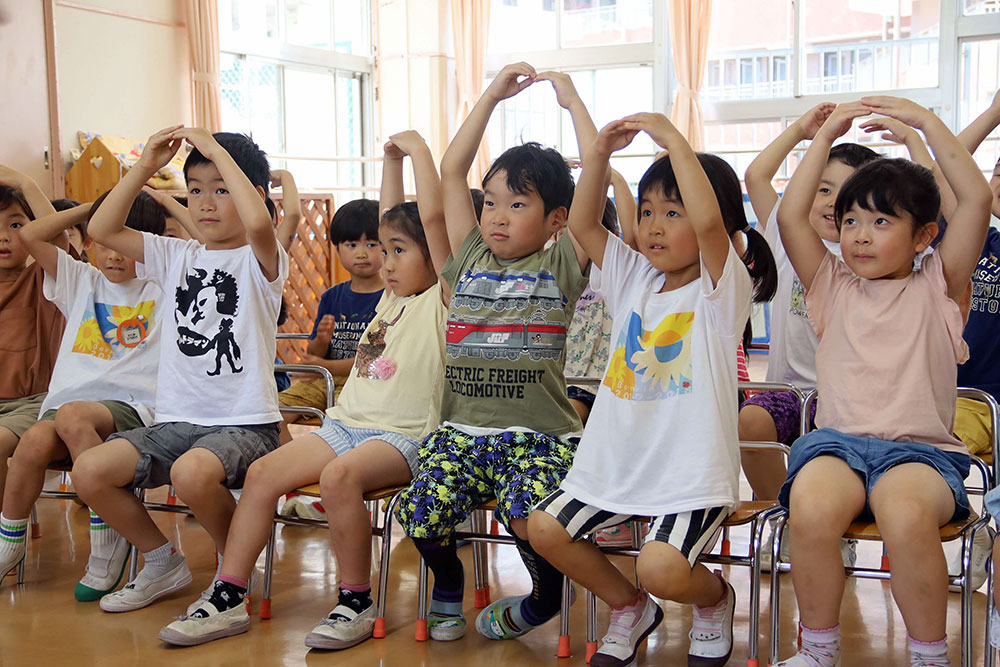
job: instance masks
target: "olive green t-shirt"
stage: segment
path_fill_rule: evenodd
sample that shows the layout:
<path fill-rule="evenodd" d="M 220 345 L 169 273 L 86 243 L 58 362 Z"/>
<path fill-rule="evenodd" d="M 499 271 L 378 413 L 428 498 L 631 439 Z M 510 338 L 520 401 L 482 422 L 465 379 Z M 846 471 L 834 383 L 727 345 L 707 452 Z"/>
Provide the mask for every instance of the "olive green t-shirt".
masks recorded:
<path fill-rule="evenodd" d="M 566 332 L 577 300 L 587 284 L 568 233 L 548 248 L 515 260 L 501 260 L 488 248 L 477 226 L 472 229 L 456 255 L 449 257 L 441 274 L 452 290 L 447 323 L 444 389 L 441 410 L 442 421 L 481 428 L 511 429 L 518 428 L 559 436 L 579 432 L 583 426 L 567 398 L 564 371 Z"/>

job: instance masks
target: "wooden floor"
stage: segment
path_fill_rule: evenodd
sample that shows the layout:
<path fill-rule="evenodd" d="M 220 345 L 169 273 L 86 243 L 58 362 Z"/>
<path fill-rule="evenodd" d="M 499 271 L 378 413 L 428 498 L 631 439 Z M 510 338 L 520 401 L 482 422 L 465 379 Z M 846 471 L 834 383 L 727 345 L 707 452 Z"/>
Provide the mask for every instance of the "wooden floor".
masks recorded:
<path fill-rule="evenodd" d="M 471 626 L 465 638 L 454 643 L 414 642 L 417 558 L 410 541 L 394 539 L 389 587 L 391 594 L 387 618 L 387 637 L 338 653 L 308 651 L 302 642 L 305 635 L 334 605 L 337 576 L 324 531 L 308 527 L 285 526 L 279 529 L 279 545 L 273 592 L 273 619 L 261 622 L 255 615 L 250 633 L 194 648 L 169 648 L 157 640 L 157 631 L 185 608 L 210 581 L 214 568 L 214 554 L 209 538 L 193 519 L 173 514 L 153 514 L 157 522 L 187 557 L 195 580 L 185 590 L 142 610 L 126 614 L 104 614 L 95 603 L 77 603 L 71 591 L 83 572 L 89 551 L 87 511 L 71 502 L 42 499 L 38 504 L 44 536 L 30 541 L 25 585 L 17 586 L 12 575 L 0 585 L 0 666 L 100 664 L 187 665 L 443 665 L 582 665 L 585 644 L 583 603 L 579 600 L 572 610 L 572 659 L 556 659 L 557 620 L 519 640 L 504 642 L 485 641 L 471 627 L 474 611 L 471 580 L 467 588 L 466 611 Z M 849 580 L 843 604 L 844 666 L 906 664 L 906 633 L 885 582 Z M 667 602 L 665 620 L 640 654 L 639 665 L 685 665 L 690 610 Z M 490 546 L 490 575 L 494 598 L 528 591 L 528 578 L 513 547 Z M 747 568 L 731 567 L 725 572 L 737 590 L 736 643 L 730 665 L 747 664 Z M 790 576 L 782 575 L 782 658 L 794 651 L 795 605 Z M 949 638 L 954 664 L 959 664 L 959 596 L 955 593 L 949 600 Z M 975 594 L 976 664 L 981 664 L 985 596 L 982 592 Z M 876 544 L 862 544 L 858 560 L 875 565 L 880 553 Z M 734 552 L 746 549 L 747 533 L 734 533 Z M 599 629 L 606 629 L 608 611 L 599 602 Z M 471 578 L 471 546 L 460 549 Z M 631 568 L 629 559 L 621 559 L 622 568 Z"/>

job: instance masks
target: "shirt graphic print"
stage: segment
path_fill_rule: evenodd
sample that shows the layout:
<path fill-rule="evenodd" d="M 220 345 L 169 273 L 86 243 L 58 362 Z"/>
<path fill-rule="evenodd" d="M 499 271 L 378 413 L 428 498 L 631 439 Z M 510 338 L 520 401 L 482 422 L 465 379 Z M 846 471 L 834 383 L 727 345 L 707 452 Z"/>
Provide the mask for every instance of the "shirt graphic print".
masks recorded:
<path fill-rule="evenodd" d="M 230 273 L 216 268 L 210 277 L 205 269 L 193 268 L 188 271 L 185 277 L 185 286 L 177 286 L 175 318 L 177 325 L 177 345 L 182 353 L 190 357 L 204 356 L 215 350 L 214 369 L 208 369 L 212 362 L 206 363 L 206 374 L 210 376 L 220 375 L 224 359 L 229 369 L 234 375 L 243 372 L 243 366 L 236 366 L 241 357 L 241 351 L 233 333 L 234 319 L 239 315 L 239 298 L 237 281 Z"/>
<path fill-rule="evenodd" d="M 694 320 L 694 311 L 669 314 L 652 330 L 646 329 L 640 315 L 632 310 L 627 326 L 622 329 L 611 356 L 603 384 L 610 388 L 613 394 L 625 400 L 658 400 L 692 392 L 692 384 L 691 333 Z"/>
<path fill-rule="evenodd" d="M 118 306 L 97 302 L 87 307 L 81 318 L 71 351 L 75 353 L 85 354 L 106 360 L 118 360 L 129 350 L 137 347 L 144 343 L 154 322 L 155 300 L 141 302 L 135 306 Z"/>

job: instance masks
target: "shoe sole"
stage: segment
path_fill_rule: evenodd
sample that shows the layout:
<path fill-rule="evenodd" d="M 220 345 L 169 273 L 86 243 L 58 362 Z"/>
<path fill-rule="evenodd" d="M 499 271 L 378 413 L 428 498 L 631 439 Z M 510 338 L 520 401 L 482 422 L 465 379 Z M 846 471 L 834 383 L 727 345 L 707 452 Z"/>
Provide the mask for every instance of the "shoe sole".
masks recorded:
<path fill-rule="evenodd" d="M 105 595 L 115 590 L 123 577 L 130 559 L 131 547 L 127 552 L 117 577 L 110 587 L 104 590 L 95 589 L 87 586 L 81 583 L 77 584 L 74 590 L 74 596 L 77 601 L 84 602 L 91 602 L 98 601 Z"/>
<path fill-rule="evenodd" d="M 373 627 L 364 634 L 356 638 L 348 640 L 338 640 L 322 634 L 310 632 L 305 638 L 305 644 L 309 649 L 332 650 L 340 650 L 350 648 L 364 642 L 373 636 Z"/>
<path fill-rule="evenodd" d="M 111 613 L 121 613 L 145 608 L 160 598 L 185 587 L 191 583 L 192 577 L 189 571 L 184 578 L 168 588 L 160 591 L 141 603 L 134 604 L 110 609 L 101 604 L 101 609 L 106 612 Z"/>
<path fill-rule="evenodd" d="M 195 637 L 184 634 L 168 628 L 164 628 L 159 632 L 158 637 L 162 642 L 177 646 L 194 646 L 199 645 L 223 638 L 245 633 L 249 630 L 250 624 L 250 619 L 248 618 L 234 624 L 211 633 Z"/>
<path fill-rule="evenodd" d="M 606 656 L 615 662 L 602 660 L 601 654 L 594 654 L 591 659 L 590 663 L 591 667 L 615 667 L 631 665 L 635 661 L 639 650 L 642 644 L 646 639 L 659 625 L 662 621 L 664 616 L 662 608 L 657 603 L 654 615 L 653 623 L 636 639 L 635 648 L 631 655 L 626 658 L 620 660 L 611 656 Z M 597 658 L 597 662 L 593 661 Z"/>

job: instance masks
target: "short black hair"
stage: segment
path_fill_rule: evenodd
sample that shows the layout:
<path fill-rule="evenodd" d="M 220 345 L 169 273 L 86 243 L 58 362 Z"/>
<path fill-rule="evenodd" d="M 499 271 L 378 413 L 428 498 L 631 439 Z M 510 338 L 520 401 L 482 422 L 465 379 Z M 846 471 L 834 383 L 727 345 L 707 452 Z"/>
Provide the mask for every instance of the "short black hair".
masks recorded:
<path fill-rule="evenodd" d="M 334 214 L 330 224 L 330 241 L 336 245 L 346 242 L 359 241 L 363 236 L 370 240 L 378 240 L 379 215 L 378 204 L 375 200 L 362 198 L 350 201 L 339 207 Z"/>
<path fill-rule="evenodd" d="M 164 209 L 146 192 L 140 191 L 131 205 L 125 224 L 129 228 L 141 232 L 147 232 L 159 236 L 164 233 L 166 222 L 166 215 Z M 88 216 L 88 223 L 95 214 L 110 192 L 109 191 L 102 194 L 91 206 Z"/>
<path fill-rule="evenodd" d="M 475 210 L 477 221 L 481 221 L 482 212 L 484 204 L 484 194 L 483 190 L 476 188 L 470 188 L 470 192 Z"/>
<path fill-rule="evenodd" d="M 389 209 L 383 214 L 380 225 L 395 228 L 417 243 L 426 261 L 431 264 L 431 257 L 416 202 L 403 202 Z"/>
<path fill-rule="evenodd" d="M 940 194 L 938 186 L 931 171 L 923 166 L 902 158 L 880 158 L 859 168 L 843 185 L 835 203 L 835 220 L 838 230 L 847 211 L 855 205 L 867 211 L 875 211 L 888 215 L 900 215 L 903 211 L 912 217 L 915 231 L 924 224 L 938 221 L 940 206 Z"/>
<path fill-rule="evenodd" d="M 29 220 L 35 220 L 34 214 L 27 202 L 22 191 L 5 185 L 0 185 L 0 211 L 5 210 L 13 205 L 17 205 L 22 210 Z"/>
<path fill-rule="evenodd" d="M 868 163 L 881 157 L 877 152 L 865 146 L 855 143 L 848 142 L 835 145 L 831 148 L 827 162 L 839 161 L 856 170 Z"/>
<path fill-rule="evenodd" d="M 274 220 L 276 209 L 269 196 L 270 174 L 270 166 L 265 152 L 246 134 L 223 132 L 213 133 L 213 137 L 225 151 L 226 150 L 253 186 L 262 188 L 265 196 L 264 201 L 270 215 Z M 187 180 L 189 169 L 194 166 L 212 162 L 195 148 L 186 158 L 183 169 L 185 180 Z"/>
<path fill-rule="evenodd" d="M 543 148 L 538 142 L 529 142 L 508 149 L 495 160 L 483 178 L 482 182 L 484 190 L 488 181 L 501 170 L 506 173 L 506 185 L 510 191 L 522 194 L 534 191 L 543 199 L 545 215 L 560 207 L 564 207 L 568 210 L 571 204 L 575 187 L 568 164 L 563 156 L 553 148 Z"/>
<path fill-rule="evenodd" d="M 80 206 L 82 202 L 67 198 L 56 199 L 50 201 L 55 211 L 59 212 Z"/>
<path fill-rule="evenodd" d="M 619 219 L 616 207 L 614 202 L 610 197 L 606 197 L 605 205 L 601 223 L 603 227 L 616 236 L 620 235 Z"/>

